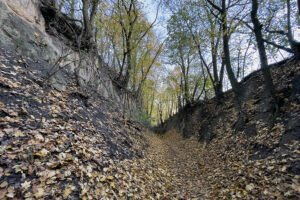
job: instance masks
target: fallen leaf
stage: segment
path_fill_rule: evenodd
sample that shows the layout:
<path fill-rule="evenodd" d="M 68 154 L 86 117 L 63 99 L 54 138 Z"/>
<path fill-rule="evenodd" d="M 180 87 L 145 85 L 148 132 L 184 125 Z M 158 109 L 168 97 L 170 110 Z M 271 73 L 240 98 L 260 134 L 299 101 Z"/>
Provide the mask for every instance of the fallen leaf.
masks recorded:
<path fill-rule="evenodd" d="M 34 32 L 34 34 L 37 40 L 40 40 L 40 37 L 38 33 L 36 32 Z"/>
<path fill-rule="evenodd" d="M 43 141 L 44 139 L 44 137 L 40 134 L 36 134 L 35 137 L 37 140 Z"/>
<path fill-rule="evenodd" d="M 5 181 L 0 184 L 0 188 L 4 188 L 7 187 L 8 184 L 7 181 Z"/>
<path fill-rule="evenodd" d="M 31 181 L 26 181 L 20 185 L 22 186 L 22 187 L 25 192 L 30 186 L 31 184 Z"/>
<path fill-rule="evenodd" d="M 27 115 L 28 114 L 27 110 L 23 107 L 21 108 L 21 112 L 23 115 Z"/>
<path fill-rule="evenodd" d="M 111 182 L 110 185 L 112 188 L 115 188 L 115 183 L 113 182 Z"/>
<path fill-rule="evenodd" d="M 19 130 L 17 130 L 14 135 L 16 137 L 23 137 L 25 135 Z"/>
<path fill-rule="evenodd" d="M 246 185 L 246 190 L 248 191 L 252 191 L 255 187 L 253 183 Z"/>
<path fill-rule="evenodd" d="M 36 198 L 40 198 L 44 196 L 45 195 L 44 190 L 43 188 L 37 188 L 37 192 L 34 193 L 34 195 Z"/>
<path fill-rule="evenodd" d="M 45 149 L 43 149 L 40 151 L 34 154 L 41 157 L 46 157 L 49 152 L 49 151 L 44 148 Z"/>
<path fill-rule="evenodd" d="M 106 181 L 106 177 L 102 177 L 100 180 L 101 182 L 105 182 Z"/>
<path fill-rule="evenodd" d="M 10 186 L 7 191 L 8 193 L 6 195 L 7 197 L 12 198 L 15 196 L 14 188 L 11 186 Z"/>
<path fill-rule="evenodd" d="M 18 63 L 22 64 L 26 62 L 22 59 L 20 59 L 19 58 Z"/>
<path fill-rule="evenodd" d="M 70 187 L 67 187 L 63 192 L 63 196 L 64 198 L 68 198 L 68 197 L 71 193 L 72 191 Z"/>

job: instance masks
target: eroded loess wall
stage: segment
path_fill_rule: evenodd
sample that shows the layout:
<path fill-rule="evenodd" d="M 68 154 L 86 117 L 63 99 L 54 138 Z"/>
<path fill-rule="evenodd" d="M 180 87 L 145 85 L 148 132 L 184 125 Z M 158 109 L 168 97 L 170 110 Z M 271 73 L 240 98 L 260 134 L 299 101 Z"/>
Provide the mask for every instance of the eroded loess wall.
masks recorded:
<path fill-rule="evenodd" d="M 156 128 L 156 131 L 162 134 L 170 130 L 175 129 L 181 132 L 184 137 L 189 137 L 193 135 L 198 136 L 199 141 L 208 144 L 213 140 L 217 140 L 224 137 L 239 135 L 243 135 L 250 138 L 259 136 L 262 132 L 267 131 L 270 124 L 279 124 L 284 128 L 284 132 L 279 137 L 279 144 L 282 145 L 293 140 L 300 141 L 300 105 L 300 63 L 294 60 L 286 60 L 285 62 L 271 67 L 271 71 L 276 88 L 276 94 L 280 101 L 280 111 L 277 117 L 274 119 L 274 109 L 271 98 L 265 93 L 263 77 L 260 71 L 252 73 L 241 82 L 241 86 L 243 91 L 243 102 L 239 104 L 235 99 L 232 91 L 229 91 L 224 94 L 224 98 L 220 101 L 213 99 L 201 102 L 191 106 L 187 106 L 175 115 Z M 274 137 L 269 135 L 268 137 Z"/>
<path fill-rule="evenodd" d="M 82 91 L 91 93 L 95 92 L 107 99 L 110 99 L 133 117 L 136 117 L 138 110 L 135 97 L 133 94 L 123 89 L 116 87 L 111 78 L 109 71 L 109 67 L 105 65 L 97 55 L 88 53 L 83 54 L 79 54 L 59 38 L 48 34 L 45 30 L 45 21 L 40 10 L 38 0 L 0 0 L 0 48 L 16 51 L 20 55 L 24 56 L 24 58 L 28 57 L 37 61 L 42 60 L 49 62 L 54 66 L 53 70 L 49 69 L 50 78 L 50 82 L 56 89 L 61 91 L 68 89 L 68 82 L 69 74 L 76 74 L 77 81 Z M 63 70 L 58 69 L 63 67 Z"/>

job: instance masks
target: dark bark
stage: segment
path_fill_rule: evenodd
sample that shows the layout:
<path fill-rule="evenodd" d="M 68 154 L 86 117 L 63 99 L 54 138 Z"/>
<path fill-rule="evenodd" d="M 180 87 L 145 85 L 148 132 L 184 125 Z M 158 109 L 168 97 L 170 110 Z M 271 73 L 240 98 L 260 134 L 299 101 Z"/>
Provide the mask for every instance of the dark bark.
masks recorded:
<path fill-rule="evenodd" d="M 70 13 L 72 18 L 74 19 L 75 15 L 75 0 L 72 0 L 71 3 L 71 8 L 70 12 L 72 13 Z"/>
<path fill-rule="evenodd" d="M 99 0 L 82 0 L 83 7 L 82 10 L 84 25 L 84 33 L 82 41 L 85 45 L 85 46 L 90 47 L 92 48 L 94 45 L 93 37 L 94 25 L 94 21 L 96 14 L 99 2 Z M 89 12 L 90 10 L 90 14 Z"/>
<path fill-rule="evenodd" d="M 287 52 L 292 53 L 293 53 L 293 50 L 289 48 L 283 47 L 285 46 L 280 45 L 268 40 L 264 39 L 263 40 L 264 42 L 275 47 L 279 49 L 281 49 Z"/>
<path fill-rule="evenodd" d="M 61 13 L 62 9 L 62 8 L 65 2 L 65 0 L 61 0 L 59 6 L 59 8 L 58 8 Z"/>
<path fill-rule="evenodd" d="M 127 86 L 129 82 L 130 74 L 131 68 L 132 70 L 132 66 L 131 59 L 132 61 L 131 46 L 131 41 L 129 38 L 126 42 L 126 46 L 128 47 L 127 54 L 127 67 L 125 76 L 123 82 L 125 87 L 127 87 Z"/>
<path fill-rule="evenodd" d="M 124 49 L 123 62 L 119 76 L 117 80 L 123 87 L 127 88 L 129 82 L 131 69 L 132 69 L 132 62 L 131 64 L 132 58 L 132 52 L 133 48 L 132 39 L 133 30 L 138 18 L 138 12 L 136 8 L 136 2 L 135 0 L 131 0 L 129 6 L 126 6 L 126 2 L 123 0 L 119 0 L 118 3 L 118 7 L 120 11 L 120 16 L 119 22 L 122 28 L 123 35 L 124 39 L 123 38 L 124 45 Z M 121 9 L 122 9 L 124 8 L 128 19 L 130 20 L 129 23 L 129 27 L 128 27 L 123 23 L 123 19 L 121 18 L 125 17 L 121 15 Z M 123 73 L 125 61 L 126 60 L 127 66 L 126 73 L 125 71 L 125 76 L 123 76 Z"/>
<path fill-rule="evenodd" d="M 231 62 L 229 46 L 229 39 L 227 23 L 227 18 L 226 1 L 224 0 L 222 0 L 222 20 L 223 38 L 223 44 L 225 60 L 226 70 L 232 87 L 235 93 L 239 98 L 240 94 L 240 87 L 238 81 L 237 81 L 233 71 L 232 69 Z"/>
<path fill-rule="evenodd" d="M 211 51 L 213 67 L 213 76 L 211 73 L 207 63 L 206 63 L 205 59 L 202 54 L 201 47 L 195 35 L 193 34 L 192 29 L 189 25 L 188 27 L 189 29 L 193 39 L 196 45 L 200 58 L 206 69 L 209 77 L 212 82 L 213 82 L 213 86 L 215 94 L 218 97 L 216 98 L 220 98 L 223 96 L 222 85 L 218 77 L 217 66 L 217 53 L 219 42 L 219 38 L 217 38 L 217 41 L 215 45 L 214 41 L 214 37 L 215 38 L 212 34 L 211 43 L 211 47 L 212 45 Z M 202 68 L 203 74 L 204 72 L 204 71 Z M 201 66 L 203 68 L 202 63 Z"/>
<path fill-rule="evenodd" d="M 287 0 L 287 13 L 288 29 L 287 36 L 290 43 L 290 45 L 294 53 L 295 57 L 299 59 L 300 57 L 300 43 L 294 40 L 293 33 L 292 35 L 291 19 L 291 15 L 290 0 Z"/>
<path fill-rule="evenodd" d="M 270 70 L 268 66 L 268 64 L 265 47 L 264 44 L 262 33 L 262 26 L 260 23 L 258 17 L 257 19 L 258 4 L 257 0 L 252 0 L 252 5 L 251 18 L 254 28 L 254 33 L 256 38 L 258 51 L 259 53 L 260 60 L 261 66 L 262 71 L 265 82 L 267 92 L 274 98 L 274 99 L 276 103 L 275 91 L 274 86 L 271 75 Z"/>
<path fill-rule="evenodd" d="M 218 79 L 217 64 L 217 47 L 215 47 L 214 40 L 215 39 L 211 39 L 211 51 L 212 61 L 213 69 L 214 81 L 217 82 L 218 82 L 218 81 L 219 77 Z"/>
<path fill-rule="evenodd" d="M 187 105 L 189 103 L 188 86 L 187 75 L 188 71 L 187 73 L 187 68 L 184 61 L 184 57 L 182 47 L 181 45 L 179 48 L 179 51 L 180 55 L 179 55 L 181 63 L 180 64 L 182 75 L 182 80 L 184 100 Z"/>
<path fill-rule="evenodd" d="M 215 88 L 216 92 L 216 95 L 217 99 L 222 99 L 223 97 L 223 90 L 222 92 L 223 86 L 223 80 L 224 76 L 225 66 L 224 58 L 222 56 L 222 61 L 221 68 L 219 76 L 219 79 L 215 87 L 216 89 Z"/>
<path fill-rule="evenodd" d="M 212 56 L 212 60 L 213 70 L 214 80 L 212 80 L 213 82 L 215 94 L 217 98 L 221 98 L 223 94 L 222 89 L 222 83 L 221 83 L 218 75 L 217 60 L 217 45 L 216 47 L 213 41 L 212 44 L 212 48 L 211 52 Z"/>
<path fill-rule="evenodd" d="M 223 45 L 224 57 L 224 61 L 229 80 L 233 89 L 235 93 L 238 98 L 240 97 L 240 86 L 235 76 L 232 68 L 231 61 L 229 46 L 229 38 L 227 20 L 227 15 L 226 0 L 222 0 L 222 6 L 221 8 L 213 3 L 211 0 L 207 0 L 207 1 L 212 7 L 220 12 L 221 16 L 222 29 L 223 37 Z"/>
<path fill-rule="evenodd" d="M 153 91 L 151 102 L 150 110 L 150 114 L 148 115 L 152 116 L 153 109 L 154 103 L 154 98 L 155 96 Z"/>
<path fill-rule="evenodd" d="M 75 47 L 77 51 L 79 46 L 80 48 L 79 39 L 82 32 L 82 25 L 81 27 L 76 24 L 76 22 L 83 23 L 79 20 L 76 20 L 72 18 L 67 15 L 62 13 L 59 11 L 59 7 L 56 0 L 40 0 L 40 9 L 43 16 L 45 20 L 46 30 L 49 34 L 54 35 L 59 38 L 66 43 L 74 47 Z"/>
<path fill-rule="evenodd" d="M 264 43 L 265 42 L 275 47 L 286 51 L 293 54 L 298 59 L 300 59 L 300 43 L 295 40 L 293 36 L 291 24 L 291 9 L 290 0 L 286 0 L 287 6 L 287 32 L 283 30 L 269 30 L 267 29 L 266 31 L 272 34 L 279 34 L 284 36 L 288 38 L 287 39 L 291 48 L 288 48 L 284 46 L 277 44 L 274 42 L 264 39 Z M 298 2 L 298 7 L 299 5 L 299 0 Z"/>

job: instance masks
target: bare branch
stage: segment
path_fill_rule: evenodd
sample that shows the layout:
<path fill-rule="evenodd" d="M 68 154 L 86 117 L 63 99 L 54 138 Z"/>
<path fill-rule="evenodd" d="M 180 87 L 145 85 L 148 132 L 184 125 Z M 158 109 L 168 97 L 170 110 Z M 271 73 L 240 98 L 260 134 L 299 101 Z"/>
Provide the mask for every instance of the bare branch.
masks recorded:
<path fill-rule="evenodd" d="M 210 0 L 206 0 L 206 3 L 207 1 L 210 5 L 221 13 L 223 13 L 223 11 L 220 7 L 215 4 Z"/>
<path fill-rule="evenodd" d="M 263 39 L 264 42 L 275 47 L 279 49 L 281 49 L 290 53 L 293 53 L 293 50 L 289 48 L 287 48 L 283 46 L 277 44 L 271 41 L 269 41 L 265 39 Z"/>

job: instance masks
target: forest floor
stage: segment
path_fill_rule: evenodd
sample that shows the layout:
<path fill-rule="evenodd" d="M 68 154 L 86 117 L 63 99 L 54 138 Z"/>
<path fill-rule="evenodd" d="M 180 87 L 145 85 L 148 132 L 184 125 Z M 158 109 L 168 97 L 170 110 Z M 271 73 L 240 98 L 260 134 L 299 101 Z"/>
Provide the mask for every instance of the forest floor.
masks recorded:
<path fill-rule="evenodd" d="M 208 199 L 298 199 L 300 194 L 299 179 L 298 175 L 295 176 L 288 173 L 290 164 L 299 158 L 299 150 L 295 150 L 294 154 L 275 159 L 272 157 L 264 159 L 246 161 L 236 160 L 229 160 L 225 162 L 218 158 L 222 153 L 217 150 L 207 150 L 205 145 L 198 142 L 197 137 L 184 138 L 176 130 L 172 130 L 162 135 L 147 133 L 145 136 L 149 145 L 144 153 L 145 157 L 142 159 L 135 159 L 131 161 L 126 160 L 121 162 L 119 169 L 125 166 L 125 168 L 130 174 L 135 176 L 134 183 L 135 187 L 139 187 L 139 190 L 133 190 L 128 186 L 126 191 L 140 191 L 132 194 L 135 199 L 189 199 L 193 200 Z M 118 182 L 118 186 L 122 188 L 122 182 Z M 240 155 L 231 153 L 237 157 Z"/>
<path fill-rule="evenodd" d="M 146 159 L 149 160 L 156 169 L 163 169 L 168 173 L 164 174 L 165 176 L 165 181 L 166 185 L 170 187 L 165 194 L 167 197 L 177 199 L 187 199 L 191 198 L 200 199 L 206 198 L 204 187 L 202 176 L 201 167 L 201 161 L 200 152 L 202 148 L 201 144 L 197 140 L 196 138 L 192 137 L 188 139 L 183 139 L 181 135 L 174 130 L 162 135 L 150 134 L 146 136 L 150 146 L 146 151 Z"/>
<path fill-rule="evenodd" d="M 96 96 L 86 96 L 71 82 L 68 90 L 61 92 L 54 89 L 43 80 L 43 66 L 47 71 L 47 64 L 34 62 L 29 59 L 24 59 L 7 51 L 0 50 L 0 199 L 126 199 L 270 199 L 299 199 L 300 190 L 299 177 L 299 142 L 293 140 L 282 147 L 278 145 L 273 150 L 282 153 L 258 159 L 250 159 L 253 141 L 278 142 L 284 132 L 283 124 L 279 123 L 268 133 L 263 131 L 254 137 L 248 138 L 242 134 L 234 134 L 222 132 L 222 137 L 217 137 L 206 146 L 198 142 L 198 138 L 192 137 L 185 139 L 175 131 L 170 131 L 163 135 L 159 135 L 147 132 L 139 123 L 131 122 L 123 119 L 117 109 L 112 108 L 113 103 L 108 100 L 101 100 Z M 293 119 L 299 119 L 299 105 L 287 107 L 286 113 L 296 113 Z"/>

